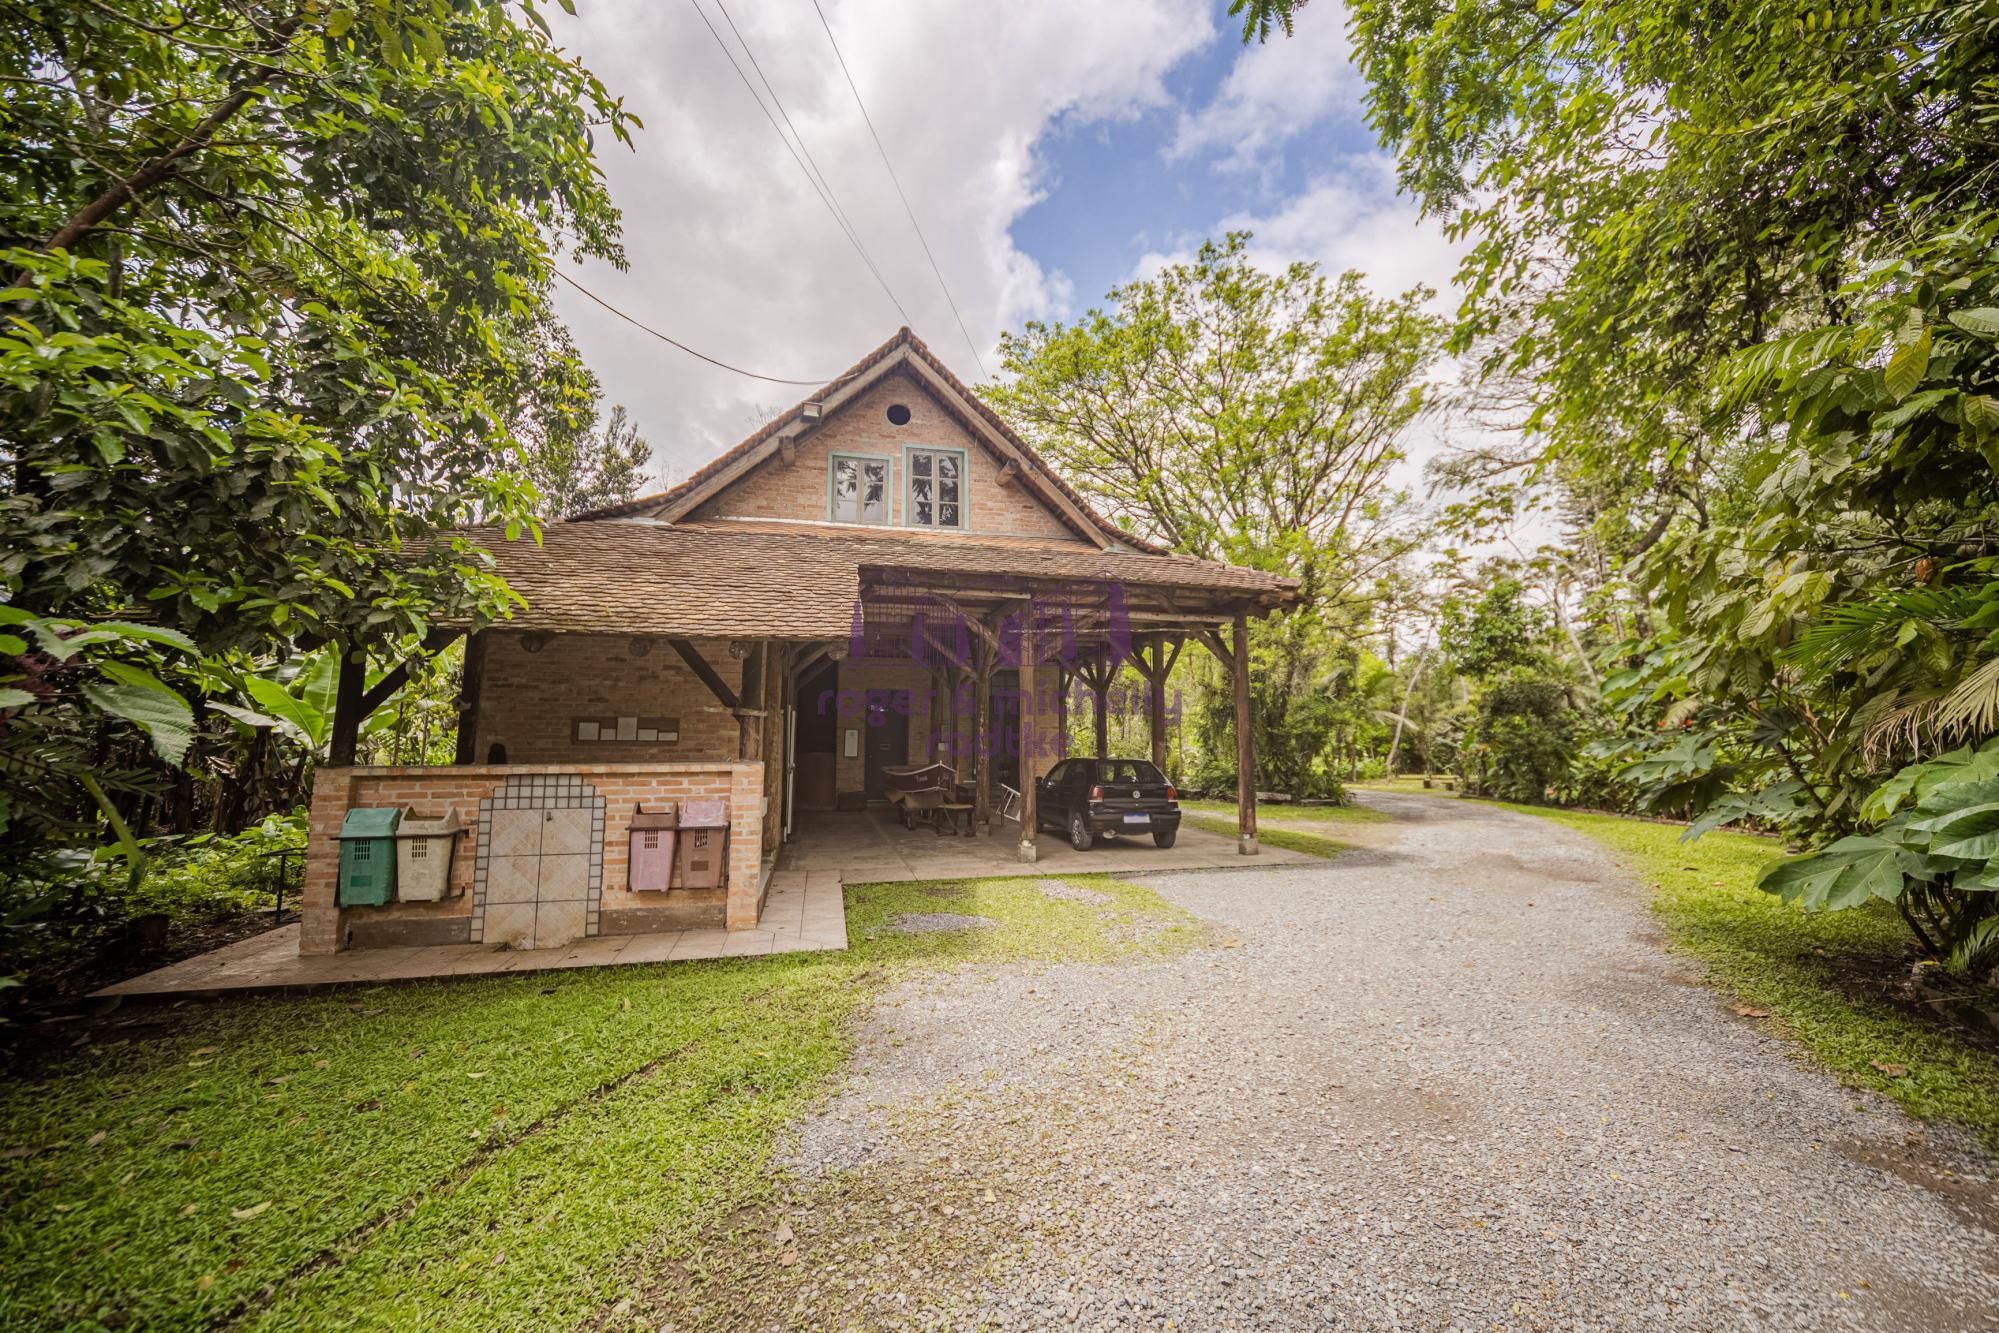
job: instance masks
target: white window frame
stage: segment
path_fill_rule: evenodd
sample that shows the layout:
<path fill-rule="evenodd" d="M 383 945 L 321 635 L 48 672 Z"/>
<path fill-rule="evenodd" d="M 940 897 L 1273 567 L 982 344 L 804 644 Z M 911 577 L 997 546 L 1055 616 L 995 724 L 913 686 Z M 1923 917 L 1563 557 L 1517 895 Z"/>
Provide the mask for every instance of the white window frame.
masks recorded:
<path fill-rule="evenodd" d="M 891 456 L 849 451 L 834 451 L 829 454 L 827 478 L 827 512 L 829 521 L 877 526 L 888 526 L 894 523 L 895 472 L 894 461 Z M 864 517 L 864 505 L 858 490 L 856 517 L 847 520 L 838 516 L 836 486 L 838 466 L 842 460 L 850 460 L 861 466 L 870 463 L 880 463 L 884 471 L 882 499 L 883 513 L 879 519 L 871 520 Z"/>
<path fill-rule="evenodd" d="M 903 465 L 904 481 L 901 493 L 903 506 L 903 526 L 923 528 L 928 530 L 966 532 L 970 530 L 969 500 L 970 496 L 969 451 L 961 447 L 907 444 L 903 448 Z M 935 458 L 945 455 L 954 455 L 958 461 L 958 522 L 954 525 L 945 525 L 939 522 L 920 524 L 915 520 L 916 504 L 913 492 L 915 476 L 914 457 L 917 453 L 932 457 L 932 480 L 935 485 Z M 933 515 L 940 501 L 933 497 Z"/>

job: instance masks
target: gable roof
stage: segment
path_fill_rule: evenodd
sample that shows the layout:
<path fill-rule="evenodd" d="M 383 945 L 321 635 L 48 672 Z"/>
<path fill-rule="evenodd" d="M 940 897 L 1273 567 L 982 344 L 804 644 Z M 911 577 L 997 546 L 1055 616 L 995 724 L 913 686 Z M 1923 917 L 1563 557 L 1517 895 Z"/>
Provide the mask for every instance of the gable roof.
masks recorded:
<path fill-rule="evenodd" d="M 826 639 L 844 637 L 872 579 L 902 577 L 945 586 L 1033 583 L 1123 587 L 1134 599 L 1182 607 L 1190 617 L 1212 621 L 1238 607 L 1255 607 L 1257 614 L 1296 603 L 1297 579 L 1191 557 L 1099 549 L 1056 538 L 955 537 L 897 528 L 871 529 L 765 521 L 679 526 L 641 518 L 548 524 L 539 543 L 526 537 L 510 541 L 497 529 L 473 529 L 466 534 L 490 552 L 497 572 L 527 604 L 499 628 L 591 633 Z"/>
<path fill-rule="evenodd" d="M 901 369 L 913 375 L 959 423 L 1004 459 L 1010 455 L 1022 464 L 1017 482 L 1038 494 L 1053 512 L 1081 536 L 1104 549 L 1120 546 L 1145 553 L 1164 554 L 1166 549 L 1125 531 L 1101 515 L 993 410 L 949 370 L 907 326 L 832 381 L 670 489 L 570 516 L 571 522 L 643 516 L 672 521 L 684 517 L 872 385 Z M 824 414 L 806 417 L 807 407 L 820 407 Z"/>

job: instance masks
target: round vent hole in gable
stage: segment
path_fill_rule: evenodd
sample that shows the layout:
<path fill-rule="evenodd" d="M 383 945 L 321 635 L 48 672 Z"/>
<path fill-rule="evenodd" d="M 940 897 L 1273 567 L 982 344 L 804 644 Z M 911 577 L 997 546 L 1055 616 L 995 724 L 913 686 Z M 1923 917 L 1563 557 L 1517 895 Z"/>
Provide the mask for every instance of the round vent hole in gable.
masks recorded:
<path fill-rule="evenodd" d="M 910 409 L 905 404 L 897 403 L 888 407 L 886 412 L 887 418 L 891 424 L 899 427 L 908 424 L 911 418 Z"/>

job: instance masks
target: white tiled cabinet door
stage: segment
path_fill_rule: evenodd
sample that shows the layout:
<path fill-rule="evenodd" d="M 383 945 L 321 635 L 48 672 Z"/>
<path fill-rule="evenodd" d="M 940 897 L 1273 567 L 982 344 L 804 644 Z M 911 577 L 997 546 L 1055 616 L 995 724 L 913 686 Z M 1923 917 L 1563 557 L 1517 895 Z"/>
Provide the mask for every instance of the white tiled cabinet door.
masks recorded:
<path fill-rule="evenodd" d="M 491 850 L 486 882 L 483 942 L 487 945 L 523 949 L 534 947 L 543 812 L 535 810 L 505 810 L 492 813 Z"/>
<path fill-rule="evenodd" d="M 569 803 L 556 807 L 504 808 L 492 809 L 483 870 L 481 941 L 488 945 L 525 949 L 561 948 L 586 938 L 592 925 L 592 893 L 598 871 L 602 802 L 579 806 L 568 793 L 553 793 Z"/>
<path fill-rule="evenodd" d="M 533 945 L 537 949 L 564 947 L 586 937 L 591 812 L 583 809 L 558 809 L 539 812 L 543 819 Z"/>

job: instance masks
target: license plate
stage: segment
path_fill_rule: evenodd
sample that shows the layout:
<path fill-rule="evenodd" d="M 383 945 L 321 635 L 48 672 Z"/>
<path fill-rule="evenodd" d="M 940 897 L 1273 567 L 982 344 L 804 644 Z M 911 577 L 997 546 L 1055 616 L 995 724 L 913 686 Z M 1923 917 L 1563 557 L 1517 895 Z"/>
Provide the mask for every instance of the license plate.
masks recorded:
<path fill-rule="evenodd" d="M 1123 822 L 1128 825 L 1133 824 L 1149 824 L 1149 815 L 1140 813 L 1141 814 L 1127 814 L 1123 816 Z"/>

